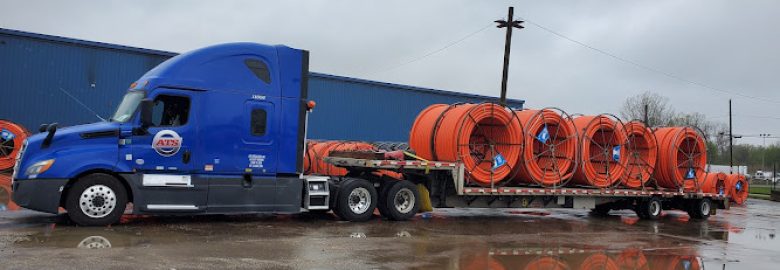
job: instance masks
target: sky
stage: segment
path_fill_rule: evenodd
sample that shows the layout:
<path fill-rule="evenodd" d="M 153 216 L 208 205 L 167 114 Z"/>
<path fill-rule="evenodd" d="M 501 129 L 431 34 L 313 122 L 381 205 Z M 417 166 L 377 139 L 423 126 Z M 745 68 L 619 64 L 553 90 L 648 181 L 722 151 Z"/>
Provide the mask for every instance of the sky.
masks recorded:
<path fill-rule="evenodd" d="M 500 92 L 505 30 L 494 27 L 493 21 L 506 18 L 507 6 L 514 6 L 516 15 L 526 20 L 526 28 L 513 33 L 507 97 L 525 100 L 528 108 L 559 107 L 571 114 L 617 113 L 627 97 L 650 91 L 669 98 L 671 105 L 681 112 L 701 112 L 714 121 L 728 122 L 728 99 L 733 98 L 734 135 L 749 135 L 767 133 L 780 137 L 780 91 L 776 90 L 780 73 L 780 32 L 776 27 L 780 25 L 780 1 L 764 0 L 736 1 L 713 0 L 595 1 L 509 1 L 505 0 L 375 1 L 371 0 L 251 1 L 82 1 L 0 0 L 0 27 L 18 30 L 153 49 L 182 52 L 218 43 L 241 41 L 286 45 L 311 51 L 311 71 L 359 78 L 493 96 L 498 96 Z M 762 138 L 738 138 L 737 143 L 763 144 Z M 769 138 L 767 144 L 778 143 L 779 139 Z"/>

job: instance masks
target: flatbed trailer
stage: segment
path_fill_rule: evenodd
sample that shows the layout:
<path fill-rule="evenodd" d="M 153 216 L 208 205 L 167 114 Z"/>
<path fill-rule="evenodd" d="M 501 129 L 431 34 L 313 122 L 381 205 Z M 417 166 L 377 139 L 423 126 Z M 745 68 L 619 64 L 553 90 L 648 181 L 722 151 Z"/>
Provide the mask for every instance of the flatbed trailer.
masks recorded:
<path fill-rule="evenodd" d="M 380 203 L 382 202 L 382 187 L 397 180 L 374 177 L 374 172 L 385 170 L 402 173 L 406 180 L 424 186 L 429 196 L 420 200 L 429 200 L 433 207 L 448 208 L 567 208 L 592 210 L 594 214 L 605 215 L 611 210 L 629 209 L 635 211 L 641 219 L 656 219 L 661 216 L 661 211 L 674 209 L 686 211 L 693 219 L 705 219 L 716 214 L 717 209 L 729 209 L 729 197 L 722 194 L 651 188 L 637 189 L 573 187 L 550 187 L 516 186 L 505 185 L 499 186 L 477 186 L 468 184 L 463 164 L 458 162 L 407 160 L 378 160 L 338 157 L 326 157 L 325 162 L 341 167 L 346 168 L 349 172 L 345 178 L 334 178 L 330 180 L 337 190 L 340 179 L 358 178 L 372 182 L 379 189 Z"/>

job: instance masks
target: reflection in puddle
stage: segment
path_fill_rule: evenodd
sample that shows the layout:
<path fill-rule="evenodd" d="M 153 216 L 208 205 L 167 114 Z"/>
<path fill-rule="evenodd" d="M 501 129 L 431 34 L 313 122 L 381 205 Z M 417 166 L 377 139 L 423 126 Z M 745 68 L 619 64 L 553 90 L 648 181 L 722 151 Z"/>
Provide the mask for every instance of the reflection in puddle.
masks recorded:
<path fill-rule="evenodd" d="M 11 178 L 10 174 L 0 174 L 0 212 L 7 211 L 15 211 L 19 209 L 19 206 L 15 204 L 12 200 Z"/>
<path fill-rule="evenodd" d="M 86 249 L 100 249 L 111 248 L 111 244 L 109 240 L 104 237 L 100 236 L 89 236 L 85 238 L 77 245 L 77 248 Z"/>

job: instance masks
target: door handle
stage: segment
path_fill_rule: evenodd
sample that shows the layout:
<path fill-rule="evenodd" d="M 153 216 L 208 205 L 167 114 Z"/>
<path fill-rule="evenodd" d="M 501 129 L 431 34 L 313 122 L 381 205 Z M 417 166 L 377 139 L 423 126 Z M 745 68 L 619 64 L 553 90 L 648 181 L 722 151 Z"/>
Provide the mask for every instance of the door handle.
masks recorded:
<path fill-rule="evenodd" d="M 182 161 L 184 164 L 188 164 L 190 161 L 191 156 L 191 152 L 189 150 L 185 150 L 183 153 L 182 157 Z"/>

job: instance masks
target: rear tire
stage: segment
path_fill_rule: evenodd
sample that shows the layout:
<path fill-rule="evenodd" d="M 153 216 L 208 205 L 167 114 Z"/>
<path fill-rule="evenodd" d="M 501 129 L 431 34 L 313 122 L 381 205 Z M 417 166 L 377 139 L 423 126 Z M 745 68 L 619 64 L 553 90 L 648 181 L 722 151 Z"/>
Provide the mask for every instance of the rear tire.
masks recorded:
<path fill-rule="evenodd" d="M 660 199 L 656 197 L 653 197 L 646 200 L 641 201 L 638 206 L 637 213 L 640 218 L 650 220 L 656 220 L 661 217 L 663 207 L 662 203 Z"/>
<path fill-rule="evenodd" d="M 394 180 L 385 180 L 380 188 L 379 193 L 378 191 L 379 200 L 377 204 L 377 208 L 382 217 L 390 218 L 389 217 L 387 199 L 387 194 L 391 187 L 399 182 L 400 181 Z"/>
<path fill-rule="evenodd" d="M 83 226 L 104 226 L 114 224 L 118 222 L 124 213 L 128 201 L 125 186 L 111 175 L 101 173 L 97 173 L 82 177 L 76 181 L 74 185 L 70 187 L 67 193 L 66 203 L 65 207 L 71 220 L 76 223 Z"/>
<path fill-rule="evenodd" d="M 410 181 L 406 180 L 401 180 L 388 186 L 384 198 L 379 198 L 383 201 L 379 202 L 384 205 L 386 213 L 382 214 L 389 219 L 399 221 L 409 220 L 415 216 L 419 210 L 420 204 L 420 196 L 416 185 Z"/>
<path fill-rule="evenodd" d="M 713 206 L 711 200 L 707 198 L 701 199 L 692 201 L 687 210 L 688 214 L 692 219 L 701 220 L 707 220 L 710 216 L 710 212 Z"/>
<path fill-rule="evenodd" d="M 347 179 L 339 185 L 337 204 L 334 212 L 343 219 L 350 221 L 367 221 L 372 218 L 378 199 L 377 192 L 373 185 L 368 181 L 363 179 Z"/>

